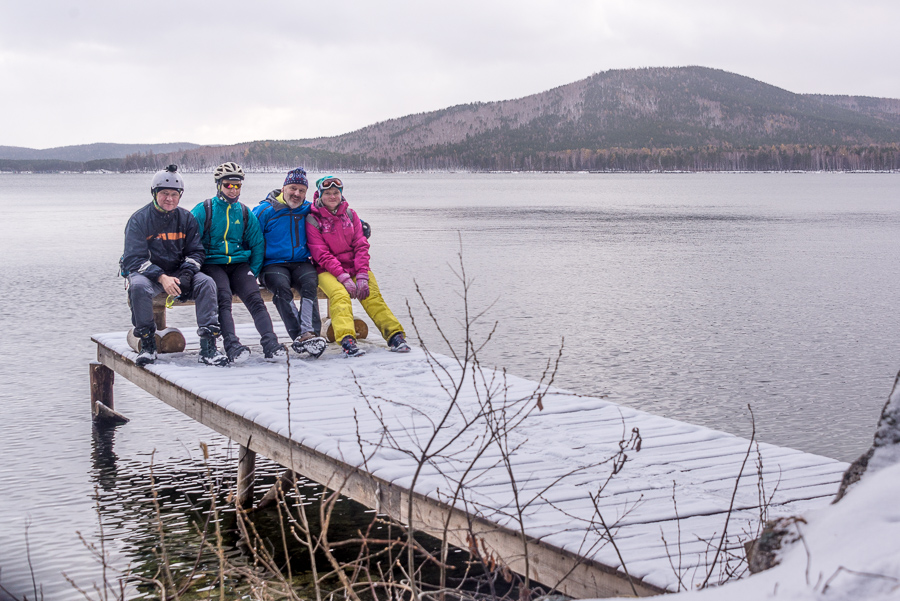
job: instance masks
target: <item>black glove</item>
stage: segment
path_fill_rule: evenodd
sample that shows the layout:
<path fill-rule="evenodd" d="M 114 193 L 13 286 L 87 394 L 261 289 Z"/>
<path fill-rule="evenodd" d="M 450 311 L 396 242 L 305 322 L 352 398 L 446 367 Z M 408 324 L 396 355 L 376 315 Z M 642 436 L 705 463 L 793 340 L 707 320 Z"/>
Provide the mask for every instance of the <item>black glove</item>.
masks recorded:
<path fill-rule="evenodd" d="M 178 273 L 179 286 L 181 293 L 176 299 L 182 302 L 190 299 L 192 290 L 193 274 L 191 270 L 185 269 Z"/>
<path fill-rule="evenodd" d="M 365 238 L 369 238 L 371 234 L 371 226 L 366 222 L 360 219 L 361 226 L 362 228 L 362 232 Z"/>

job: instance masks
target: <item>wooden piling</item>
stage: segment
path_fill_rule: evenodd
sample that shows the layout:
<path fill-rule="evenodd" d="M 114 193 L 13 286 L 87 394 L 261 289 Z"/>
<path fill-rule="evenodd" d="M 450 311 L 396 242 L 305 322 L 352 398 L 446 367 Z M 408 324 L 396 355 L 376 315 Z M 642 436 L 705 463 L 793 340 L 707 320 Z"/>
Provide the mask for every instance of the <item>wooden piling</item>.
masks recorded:
<path fill-rule="evenodd" d="M 126 417 L 115 411 L 114 406 L 114 384 L 115 372 L 101 363 L 96 361 L 89 364 L 91 395 L 91 414 L 94 421 L 100 423 L 125 423 L 129 421 Z"/>
<path fill-rule="evenodd" d="M 235 505 L 241 509 L 251 509 L 253 505 L 253 498 L 255 474 L 255 468 L 256 452 L 242 445 L 239 450 L 237 484 L 237 494 L 235 498 Z"/>
<path fill-rule="evenodd" d="M 111 409 L 114 409 L 114 398 L 113 396 L 115 372 L 98 361 L 94 361 L 89 364 L 89 368 L 91 389 L 91 408 L 93 417 L 97 415 L 97 404 L 100 403 Z"/>

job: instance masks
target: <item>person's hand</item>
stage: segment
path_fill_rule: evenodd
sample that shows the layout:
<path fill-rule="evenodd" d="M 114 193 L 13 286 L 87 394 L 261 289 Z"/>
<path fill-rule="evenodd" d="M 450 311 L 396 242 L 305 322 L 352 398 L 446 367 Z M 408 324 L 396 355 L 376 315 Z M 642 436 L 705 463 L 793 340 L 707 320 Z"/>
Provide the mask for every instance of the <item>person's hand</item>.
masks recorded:
<path fill-rule="evenodd" d="M 179 286 L 179 281 L 177 278 L 163 274 L 159 276 L 158 281 L 162 286 L 164 290 L 169 296 L 176 297 L 181 294 L 181 290 Z"/>
<path fill-rule="evenodd" d="M 178 280 L 178 285 L 181 292 L 178 298 L 179 301 L 186 301 L 190 297 L 192 288 L 193 272 L 188 269 L 184 269 L 179 273 Z"/>
<path fill-rule="evenodd" d="M 357 298 L 357 286 L 349 274 L 345 273 L 336 279 L 346 288 L 351 298 Z"/>
<path fill-rule="evenodd" d="M 366 299 L 369 296 L 370 292 L 368 280 L 368 275 L 358 274 L 356 279 L 357 293 L 357 299 L 362 300 Z"/>

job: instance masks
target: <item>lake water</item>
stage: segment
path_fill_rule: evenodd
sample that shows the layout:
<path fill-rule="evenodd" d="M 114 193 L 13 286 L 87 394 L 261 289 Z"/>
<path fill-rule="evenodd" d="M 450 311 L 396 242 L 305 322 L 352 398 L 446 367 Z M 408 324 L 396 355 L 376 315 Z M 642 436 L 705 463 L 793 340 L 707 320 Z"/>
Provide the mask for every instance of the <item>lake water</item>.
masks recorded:
<path fill-rule="evenodd" d="M 416 283 L 454 342 L 460 338 L 459 254 L 471 283 L 469 300 L 472 311 L 487 310 L 475 333 L 482 336 L 496 321 L 497 331 L 482 359 L 518 375 L 537 378 L 565 340 L 556 383 L 562 387 L 662 415 L 742 435 L 750 434 L 750 404 L 760 440 L 850 461 L 866 449 L 900 364 L 900 314 L 900 178 L 885 174 L 702 174 L 685 175 L 509 174 L 348 174 L 344 179 L 349 202 L 372 226 L 373 269 L 395 313 L 408 325 L 407 298 L 424 340 L 442 352 L 415 292 Z M 95 503 L 100 506 L 109 551 L 118 566 L 149 561 L 153 538 L 147 476 L 151 468 L 170 493 L 173 521 L 187 520 L 189 491 L 202 489 L 205 476 L 198 443 L 210 443 L 215 478 L 233 478 L 235 447 L 120 378 L 116 386 L 116 407 L 133 420 L 111 433 L 91 431 L 87 364 L 96 357 L 90 334 L 128 328 L 129 316 L 117 268 L 127 216 L 148 201 L 149 175 L 0 175 L 0 243 L 4 260 L 0 264 L 0 584 L 17 596 L 32 596 L 33 581 L 42 585 L 46 599 L 81 598 L 60 575 L 62 571 L 84 585 L 96 580 L 99 569 L 77 538 L 76 531 L 90 539 L 99 533 Z M 252 207 L 282 180 L 278 174 L 251 174 L 241 197 Z M 190 208 L 213 192 L 211 174 L 187 174 L 183 206 Z M 192 310 L 178 309 L 169 318 L 174 325 L 193 327 Z"/>

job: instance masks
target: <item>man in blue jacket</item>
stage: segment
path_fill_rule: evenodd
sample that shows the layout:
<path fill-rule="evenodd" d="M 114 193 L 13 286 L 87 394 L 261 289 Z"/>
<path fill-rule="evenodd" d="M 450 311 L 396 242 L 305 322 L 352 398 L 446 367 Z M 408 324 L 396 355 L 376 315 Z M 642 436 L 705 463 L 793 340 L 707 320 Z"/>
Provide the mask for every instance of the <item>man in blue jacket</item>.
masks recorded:
<path fill-rule="evenodd" d="M 266 359 L 285 357 L 285 350 L 278 342 L 271 319 L 260 294 L 256 277 L 262 267 L 265 243 L 256 216 L 239 201 L 244 175 L 242 168 L 234 162 L 226 162 L 215 169 L 214 176 L 217 186 L 217 195 L 195 206 L 192 212 L 199 226 L 200 237 L 206 254 L 201 271 L 214 279 L 217 289 L 218 311 L 226 353 L 230 362 L 239 363 L 249 358 L 250 349 L 242 344 L 236 334 L 232 310 L 232 295 L 237 295 L 248 310 L 261 337 L 260 342 Z"/>
<path fill-rule="evenodd" d="M 307 353 L 317 359 L 324 351 L 327 344 L 325 339 L 320 336 L 321 326 L 317 298 L 317 271 L 312 263 L 306 240 L 305 218 L 310 211 L 310 204 L 306 199 L 308 182 L 305 170 L 301 167 L 288 172 L 282 189 L 273 190 L 253 211 L 257 218 L 265 241 L 265 255 L 259 281 L 273 293 L 273 301 L 293 341 L 292 347 L 298 354 Z M 300 291 L 301 299 L 299 312 L 294 303 L 292 287 Z"/>
<path fill-rule="evenodd" d="M 194 299 L 201 346 L 199 362 L 213 365 L 224 365 L 228 359 L 217 351 L 215 339 L 219 334 L 215 284 L 212 279 L 199 272 L 204 259 L 204 252 L 195 218 L 186 210 L 177 206 L 184 191 L 183 181 L 175 165 L 169 165 L 166 169 L 155 174 L 151 182 L 152 202 L 134 213 L 126 224 L 124 253 L 121 262 L 122 273 L 128 278 L 128 292 L 135 335 L 139 340 L 139 354 L 135 362 L 139 367 L 155 362 L 157 355 L 153 309 L 153 297 L 163 293 L 185 300 Z"/>

